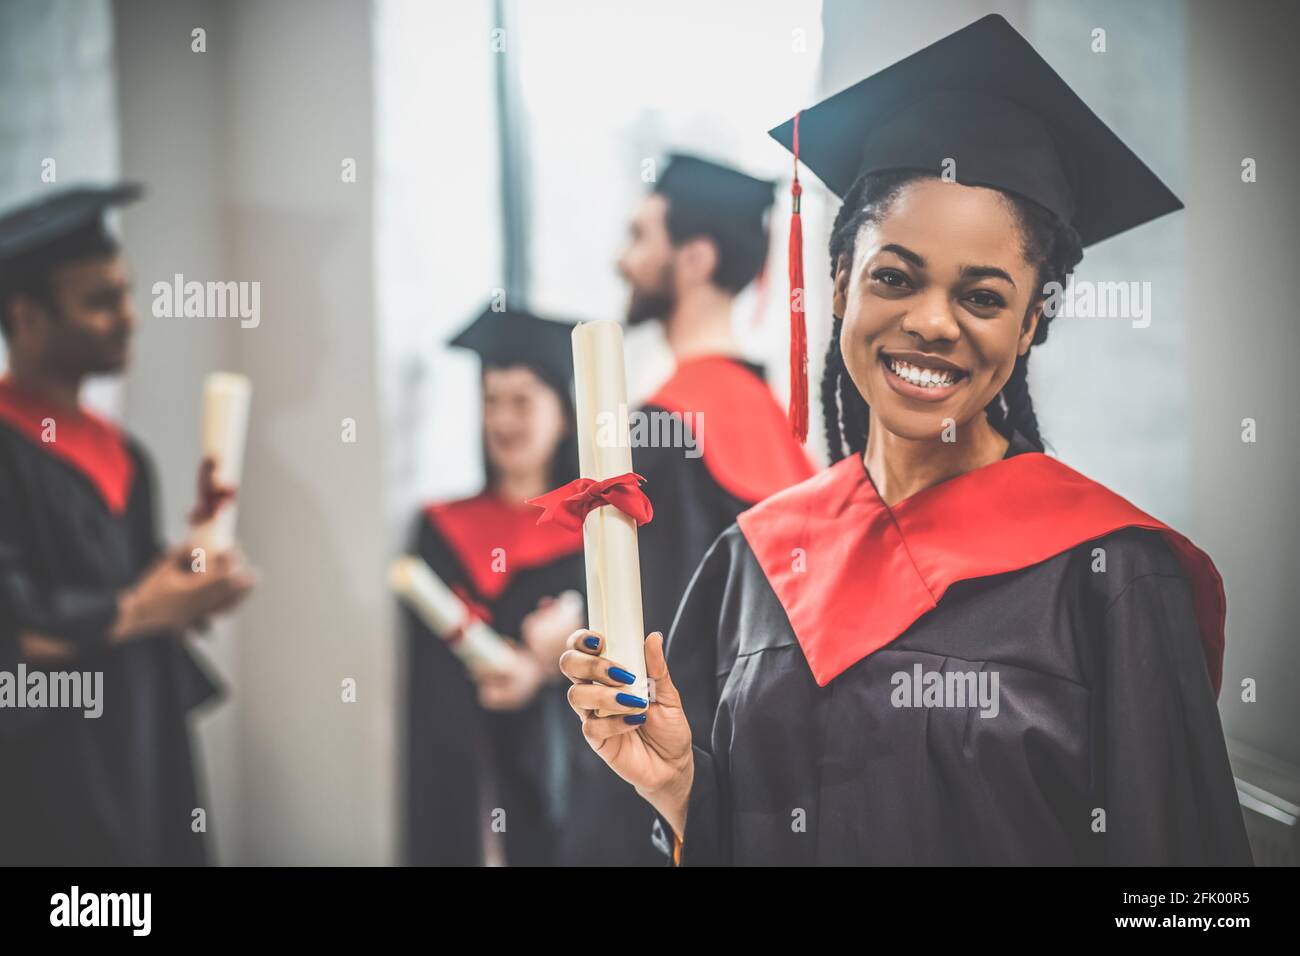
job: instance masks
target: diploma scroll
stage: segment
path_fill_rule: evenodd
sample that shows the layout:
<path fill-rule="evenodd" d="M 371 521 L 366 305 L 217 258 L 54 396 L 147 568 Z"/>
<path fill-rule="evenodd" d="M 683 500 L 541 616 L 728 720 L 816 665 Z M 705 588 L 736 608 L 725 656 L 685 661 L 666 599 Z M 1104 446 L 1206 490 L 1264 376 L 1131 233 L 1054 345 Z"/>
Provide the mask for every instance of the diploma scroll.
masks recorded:
<path fill-rule="evenodd" d="M 637 676 L 635 682 L 626 691 L 648 700 L 646 676 L 640 571 L 636 520 L 614 507 L 602 506 L 588 512 L 583 525 L 589 628 L 605 637 L 604 656 Z M 633 471 L 626 413 L 627 395 L 622 326 L 608 320 L 577 324 L 572 334 L 574 356 L 580 476 L 601 482 Z"/>
<path fill-rule="evenodd" d="M 418 557 L 405 556 L 396 560 L 390 567 L 389 588 L 409 605 L 431 631 L 438 635 L 461 661 L 471 667 L 484 666 L 500 669 L 510 665 L 510 648 L 506 641 L 482 620 L 472 615 L 466 606 L 429 567 L 427 563 Z"/>
<path fill-rule="evenodd" d="M 208 375 L 204 383 L 201 446 L 203 459 L 213 459 L 215 466 L 212 478 L 217 488 L 236 490 L 240 485 L 251 398 L 251 383 L 246 376 L 234 373 L 219 372 Z M 228 551 L 235 544 L 236 500 L 222 502 L 214 514 L 194 529 L 193 542 L 210 554 Z"/>

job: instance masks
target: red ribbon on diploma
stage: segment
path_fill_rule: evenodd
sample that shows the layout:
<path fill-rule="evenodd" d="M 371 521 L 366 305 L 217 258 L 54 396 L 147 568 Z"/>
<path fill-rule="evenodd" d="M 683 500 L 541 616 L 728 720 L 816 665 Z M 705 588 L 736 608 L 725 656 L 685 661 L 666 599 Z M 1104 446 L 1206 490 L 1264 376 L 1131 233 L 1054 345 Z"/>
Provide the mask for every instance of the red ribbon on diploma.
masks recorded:
<path fill-rule="evenodd" d="M 198 483 L 197 502 L 187 518 L 191 526 L 197 526 L 213 518 L 225 503 L 235 498 L 237 492 L 235 488 L 220 485 L 215 481 L 216 461 L 211 457 L 204 457 L 198 473 Z"/>
<path fill-rule="evenodd" d="M 465 607 L 466 615 L 471 621 L 480 620 L 488 624 L 492 623 L 492 614 L 486 606 L 474 600 L 465 586 L 459 584 L 452 587 L 452 591 L 460 600 Z"/>
<path fill-rule="evenodd" d="M 462 640 L 470 627 L 480 621 L 490 624 L 492 619 L 489 609 L 473 600 L 468 591 L 461 585 L 457 585 L 452 588 L 453 592 L 461 601 L 464 606 L 464 616 L 452 631 L 441 637 L 448 645 L 453 645 Z"/>
<path fill-rule="evenodd" d="M 633 471 L 600 481 L 587 478 L 578 478 L 542 496 L 527 500 L 527 504 L 542 508 L 544 512 L 538 520 L 538 526 L 552 521 L 566 530 L 581 530 L 586 515 L 600 506 L 611 505 L 635 520 L 639 526 L 646 524 L 653 518 L 652 504 L 639 486 L 645 479 Z"/>

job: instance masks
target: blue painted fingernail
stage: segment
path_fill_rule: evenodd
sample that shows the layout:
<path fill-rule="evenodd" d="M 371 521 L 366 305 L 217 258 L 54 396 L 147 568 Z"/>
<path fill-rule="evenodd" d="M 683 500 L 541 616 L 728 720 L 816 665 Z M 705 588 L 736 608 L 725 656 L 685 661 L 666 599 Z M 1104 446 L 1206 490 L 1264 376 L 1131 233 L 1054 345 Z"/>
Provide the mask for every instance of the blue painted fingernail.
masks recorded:
<path fill-rule="evenodd" d="M 615 666 L 611 666 L 608 672 L 610 676 L 626 684 L 631 684 L 635 683 L 636 679 L 635 675 L 620 667 Z"/>
<path fill-rule="evenodd" d="M 584 641 L 585 646 L 591 649 L 598 649 L 600 644 L 600 638 L 593 635 L 585 638 Z"/>
<path fill-rule="evenodd" d="M 625 706 L 643 708 L 648 706 L 648 702 L 641 698 L 631 694 L 625 693 L 617 693 L 616 698 L 617 702 Z"/>
<path fill-rule="evenodd" d="M 647 718 L 647 714 L 638 714 L 634 715 L 625 715 L 624 718 L 625 723 L 635 725 L 644 723 Z"/>

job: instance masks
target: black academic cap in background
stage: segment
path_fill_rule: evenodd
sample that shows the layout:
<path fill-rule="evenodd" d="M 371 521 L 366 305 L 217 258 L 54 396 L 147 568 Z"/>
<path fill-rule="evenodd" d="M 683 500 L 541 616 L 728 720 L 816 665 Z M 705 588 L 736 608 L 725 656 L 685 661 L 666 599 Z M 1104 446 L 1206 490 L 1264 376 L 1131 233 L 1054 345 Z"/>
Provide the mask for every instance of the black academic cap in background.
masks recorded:
<path fill-rule="evenodd" d="M 775 183 L 753 177 L 727 166 L 691 155 L 676 153 L 669 155 L 667 164 L 654 186 L 654 192 L 664 195 L 674 207 L 680 205 L 691 210 L 695 220 L 710 220 L 719 225 L 740 230 L 762 230 L 765 212 L 773 205 Z"/>
<path fill-rule="evenodd" d="M 3 213 L 0 217 L 0 291 L 7 290 L 38 277 L 50 268 L 61 263 L 114 252 L 119 247 L 107 221 L 109 209 L 135 201 L 142 193 L 142 187 L 132 182 L 102 187 L 83 186 L 66 189 Z"/>
<path fill-rule="evenodd" d="M 1106 125 L 1003 17 L 991 14 L 798 114 L 798 158 L 842 199 L 860 173 L 913 168 L 941 173 L 946 159 L 955 161 L 955 178 L 959 183 L 992 187 L 1018 194 L 1042 205 L 1076 228 L 1085 247 L 1183 207 L 1177 196 Z M 770 131 L 775 139 L 793 150 L 793 119 Z"/>
<path fill-rule="evenodd" d="M 574 325 L 569 322 L 544 318 L 525 310 L 515 309 L 496 311 L 489 305 L 463 330 L 450 341 L 450 346 L 468 349 L 477 353 L 486 367 L 505 367 L 523 365 L 540 372 L 549 383 L 568 394 L 572 388 L 573 368 L 571 335 Z"/>

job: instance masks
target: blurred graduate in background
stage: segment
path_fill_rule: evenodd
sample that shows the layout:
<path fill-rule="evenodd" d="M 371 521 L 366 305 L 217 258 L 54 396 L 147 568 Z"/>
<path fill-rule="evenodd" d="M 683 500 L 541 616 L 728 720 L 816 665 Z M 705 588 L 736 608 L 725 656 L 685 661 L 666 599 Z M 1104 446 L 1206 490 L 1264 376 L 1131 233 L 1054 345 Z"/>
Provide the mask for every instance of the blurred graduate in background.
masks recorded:
<path fill-rule="evenodd" d="M 184 865 L 206 863 L 205 839 L 186 718 L 192 709 L 217 695 L 217 687 L 182 641 L 185 632 L 238 604 L 254 584 L 237 553 L 207 555 L 203 573 L 194 573 L 189 546 L 167 551 L 159 537 L 150 460 L 140 443 L 80 406 L 80 388 L 88 376 L 123 372 L 135 323 L 127 264 L 105 220 L 109 209 L 137 198 L 138 186 L 69 189 L 0 217 L 0 325 L 9 351 L 9 369 L 0 382 L 0 607 L 8 625 L 0 636 L 0 672 L 26 677 L 9 691 L 24 696 L 32 685 L 53 686 L 56 673 L 102 674 L 102 714 L 90 718 L 81 708 L 19 708 L 15 699 L 0 706 L 0 854 L 2 863 L 101 865 Z M 201 495 L 199 521 L 219 507 L 218 495 Z"/>
<path fill-rule="evenodd" d="M 814 474 L 812 466 L 769 387 L 763 366 L 745 360 L 743 344 L 733 330 L 734 298 L 762 274 L 769 247 L 766 217 L 773 202 L 774 184 L 702 158 L 675 153 L 634 214 L 618 267 L 629 287 L 628 324 L 660 321 L 677 365 L 675 371 L 639 411 L 647 441 L 638 444 L 633 422 L 633 463 L 654 506 L 654 519 L 638 531 L 645 630 L 666 633 L 693 573 L 716 538 L 749 506 Z M 575 748 L 575 780 L 563 855 L 566 865 L 662 865 L 649 836 L 655 819 L 631 786 L 613 776 L 581 740 Z M 679 428 L 664 428 L 669 415 L 681 416 Z"/>
<path fill-rule="evenodd" d="M 469 608 L 511 643 L 504 666 L 467 668 L 445 643 L 408 610 L 408 713 L 407 859 L 415 865 L 548 865 L 555 862 L 556 836 L 565 798 L 567 752 L 572 738 L 566 694 L 569 684 L 557 670 L 565 640 L 584 620 L 585 575 L 581 533 L 536 523 L 542 512 L 524 502 L 577 477 L 578 465 L 572 382 L 571 325 L 527 312 L 487 309 L 450 344 L 476 352 L 481 358 L 485 490 L 470 498 L 427 506 L 417 519 L 411 547 Z"/>

